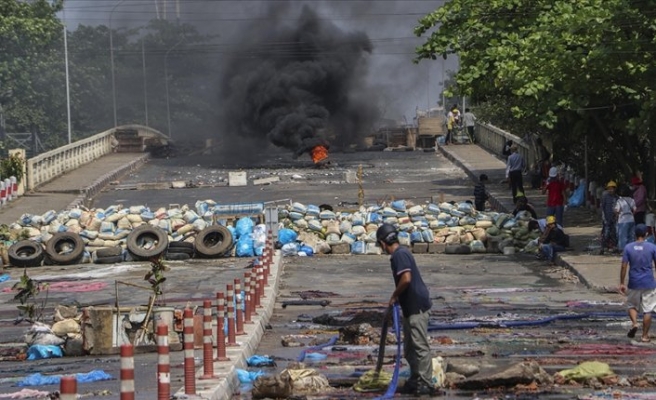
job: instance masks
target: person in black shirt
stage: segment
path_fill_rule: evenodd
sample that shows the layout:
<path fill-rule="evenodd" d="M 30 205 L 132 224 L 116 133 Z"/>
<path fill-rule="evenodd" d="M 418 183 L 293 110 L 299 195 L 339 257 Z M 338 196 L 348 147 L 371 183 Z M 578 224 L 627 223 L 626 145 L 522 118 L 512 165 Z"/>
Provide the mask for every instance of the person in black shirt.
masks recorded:
<path fill-rule="evenodd" d="M 417 267 L 412 253 L 405 247 L 399 245 L 397 230 L 391 224 L 383 224 L 377 229 L 376 238 L 379 244 L 386 253 L 390 254 L 391 267 L 395 284 L 395 289 L 389 300 L 390 306 L 398 302 L 403 312 L 403 324 L 405 357 L 410 367 L 410 376 L 403 389 L 416 395 L 429 394 L 434 394 L 436 390 L 432 382 L 432 358 L 428 333 L 429 312 L 432 306 L 428 290 Z"/>
<path fill-rule="evenodd" d="M 476 210 L 481 211 L 485 211 L 485 204 L 489 197 L 489 196 L 486 190 L 485 185 L 488 180 L 487 174 L 481 174 L 479 178 L 479 183 L 475 185 L 474 192 L 474 201 Z"/>
<path fill-rule="evenodd" d="M 539 247 L 541 255 L 553 264 L 555 261 L 556 253 L 564 251 L 568 245 L 568 237 L 556 223 L 556 217 L 552 215 L 547 217 L 546 220 L 547 225 L 542 235 L 539 239 Z"/>
<path fill-rule="evenodd" d="M 528 199 L 526 197 L 523 193 L 519 192 L 517 198 L 516 206 L 512 213 L 515 217 L 521 211 L 528 211 L 533 219 L 537 219 L 537 214 L 533 206 L 528 203 Z"/>

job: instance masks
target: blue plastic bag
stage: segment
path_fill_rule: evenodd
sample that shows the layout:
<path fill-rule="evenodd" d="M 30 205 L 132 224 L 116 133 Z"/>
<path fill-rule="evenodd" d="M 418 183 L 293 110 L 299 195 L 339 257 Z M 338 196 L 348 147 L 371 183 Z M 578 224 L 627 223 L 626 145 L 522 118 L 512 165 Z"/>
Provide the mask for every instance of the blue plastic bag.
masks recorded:
<path fill-rule="evenodd" d="M 237 375 L 239 380 L 241 384 L 249 384 L 254 382 L 259 376 L 263 376 L 265 374 L 261 371 L 249 371 L 241 369 L 236 369 Z"/>
<path fill-rule="evenodd" d="M 302 245 L 299 249 L 299 253 L 305 253 L 305 255 L 309 257 L 313 256 L 314 251 L 313 251 L 312 247 L 306 245 Z"/>
<path fill-rule="evenodd" d="M 568 201 L 568 206 L 571 207 L 579 207 L 583 205 L 585 200 L 585 191 L 586 185 L 584 180 L 582 180 L 580 185 L 576 188 L 574 192 Z"/>
<path fill-rule="evenodd" d="M 28 348 L 27 353 L 28 356 L 27 360 L 34 360 L 63 357 L 62 349 L 58 346 L 50 345 L 33 345 Z"/>
<path fill-rule="evenodd" d="M 237 242 L 236 249 L 236 255 L 239 257 L 252 257 L 255 255 L 254 248 L 254 242 L 251 234 L 241 235 Z"/>
<path fill-rule="evenodd" d="M 252 233 L 254 227 L 254 223 L 252 219 L 248 217 L 242 217 L 237 221 L 235 229 L 236 231 L 236 236 L 238 240 L 242 235 L 246 235 Z"/>
<path fill-rule="evenodd" d="M 277 366 L 275 362 L 272 358 L 267 356 L 253 355 L 247 359 L 247 365 L 250 367 L 275 366 Z"/>
<path fill-rule="evenodd" d="M 305 359 L 303 360 L 312 361 L 322 361 L 326 359 L 327 355 L 322 353 L 310 352 L 309 352 L 305 354 Z"/>
<path fill-rule="evenodd" d="M 278 241 L 283 245 L 290 243 L 295 242 L 298 236 L 296 232 L 290 229 L 280 229 L 278 233 Z"/>

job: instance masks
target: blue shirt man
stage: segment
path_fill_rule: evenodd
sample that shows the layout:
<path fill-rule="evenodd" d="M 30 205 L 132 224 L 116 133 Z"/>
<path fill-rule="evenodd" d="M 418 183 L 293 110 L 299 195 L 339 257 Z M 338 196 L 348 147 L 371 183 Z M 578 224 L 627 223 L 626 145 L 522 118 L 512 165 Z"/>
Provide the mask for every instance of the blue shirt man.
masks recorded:
<path fill-rule="evenodd" d="M 626 335 L 630 338 L 635 337 L 638 329 L 637 317 L 639 312 L 643 312 L 643 325 L 641 342 L 650 342 L 649 332 L 651 321 L 651 314 L 656 308 L 656 280 L 654 276 L 654 267 L 656 263 L 656 245 L 650 243 L 645 240 L 647 229 L 646 225 L 640 224 L 635 227 L 636 241 L 627 244 L 624 249 L 621 267 L 619 292 L 627 296 L 628 313 L 633 326 Z M 625 280 L 628 271 L 629 278 L 627 287 Z"/>

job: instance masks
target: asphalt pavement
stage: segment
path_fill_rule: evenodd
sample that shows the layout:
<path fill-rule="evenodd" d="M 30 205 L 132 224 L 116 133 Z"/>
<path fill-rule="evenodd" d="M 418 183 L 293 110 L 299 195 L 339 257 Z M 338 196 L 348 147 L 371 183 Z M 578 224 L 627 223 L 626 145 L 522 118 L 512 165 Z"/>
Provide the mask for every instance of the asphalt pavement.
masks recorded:
<path fill-rule="evenodd" d="M 283 200 L 331 204 L 344 208 L 355 207 L 360 192 L 368 202 L 403 198 L 418 202 L 470 199 L 474 183 L 466 174 L 476 175 L 485 170 L 495 183 L 497 174 L 503 175 L 503 162 L 475 145 L 460 145 L 441 149 L 441 153 L 417 151 L 355 153 L 334 155 L 332 168 L 325 170 L 316 170 L 305 160 L 293 160 L 284 156 L 273 161 L 256 163 L 248 170 L 249 184 L 243 187 L 232 187 L 227 184 L 228 173 L 244 165 L 205 165 L 200 158 L 181 158 L 165 160 L 152 160 L 140 169 L 128 173 L 93 197 L 94 205 L 102 207 L 118 203 L 126 205 L 144 204 L 153 208 L 173 203 L 193 205 L 196 200 L 211 198 L 223 203 Z M 592 288 L 604 290 L 617 285 L 619 261 L 617 257 L 588 256 L 581 245 L 593 240 L 600 227 L 593 225 L 594 213 L 590 213 L 590 225 L 567 226 L 571 214 L 566 214 L 566 229 L 572 236 L 577 250 L 562 256 L 562 262 Z M 234 258 L 232 267 L 223 264 L 212 273 L 212 265 L 192 264 L 185 268 L 200 268 L 187 278 L 189 271 L 180 270 L 180 287 L 171 288 L 171 295 L 177 299 L 190 298 L 199 301 L 230 281 L 231 276 L 224 271 L 241 271 L 244 260 Z M 12 223 L 24 212 L 40 213 L 52 209 L 65 209 L 80 193 L 53 192 L 28 194 L 0 212 L 1 222 Z M 17 377 L 14 371 L 50 373 L 65 370 L 70 360 L 60 362 L 48 360 L 20 366 L 3 363 L 3 378 Z M 93 184 L 108 173 L 109 167 L 101 160 L 84 167 L 77 179 L 67 178 L 71 185 L 72 192 Z M 15 341 L 26 327 L 22 325 L 9 329 L 16 312 L 10 294 L 3 292 L 4 299 L 0 313 L 3 317 L 3 331 L 7 333 L 5 342 Z M 464 263 L 479 262 L 483 268 L 491 260 L 508 259 L 519 264 L 530 263 L 530 271 L 515 266 L 506 279 L 538 271 L 541 265 L 520 255 L 507 258 L 495 255 L 469 258 Z M 49 300 L 87 304 L 112 302 L 111 286 L 106 293 L 63 293 L 55 295 Z M 99 366 L 117 366 L 117 356 L 79 358 L 74 361 L 76 367 L 84 371 Z M 156 357 L 152 354 L 140 355 L 139 383 L 153 378 Z M 110 285 L 117 279 L 142 279 L 143 265 L 132 276 L 118 270 L 101 280 Z M 509 196 L 504 185 L 489 185 L 492 194 L 500 205 L 508 206 Z M 339 262 L 356 269 L 355 275 L 360 276 L 369 256 L 354 259 L 349 257 Z M 181 386 L 181 352 L 172 356 L 175 373 L 171 381 Z M 252 178 L 278 177 L 279 181 L 266 185 L 254 186 Z M 169 186 L 172 180 L 192 181 L 189 188 L 172 190 Z M 118 382 L 95 385 L 98 390 L 110 388 L 115 395 L 101 398 L 116 398 Z M 22 271 L 9 268 L 11 280 L 3 285 L 7 287 L 17 280 Z M 119 293 L 122 298 L 130 298 L 137 304 L 142 304 L 144 299 L 127 293 Z M 452 257 L 437 262 L 463 266 L 463 261 Z M 333 288 L 338 286 L 352 275 L 334 276 Z M 33 270 L 34 276 L 52 274 L 53 267 L 44 267 L 43 271 Z M 69 267 L 60 267 L 58 273 L 63 276 L 77 272 Z M 3 392 L 16 391 L 8 380 L 0 387 Z M 353 182 L 352 177 L 362 167 L 362 183 Z M 150 399 L 155 389 L 148 385 L 143 394 Z M 248 340 L 246 348 L 254 349 L 257 342 Z M 618 301 L 617 295 L 609 293 L 608 301 Z M 234 367 L 217 367 L 224 373 Z M 586 290 L 574 281 L 575 290 Z M 244 353 L 234 356 L 243 362 Z M 80 266 L 81 269 L 93 269 L 95 266 Z M 485 277 L 481 276 L 480 286 L 485 284 Z M 540 198 L 531 192 L 530 198 Z M 593 301 L 603 302 L 603 296 Z M 82 388 L 90 393 L 93 388 Z M 230 384 L 235 385 L 233 374 Z M 568 274 L 565 280 L 572 282 Z"/>

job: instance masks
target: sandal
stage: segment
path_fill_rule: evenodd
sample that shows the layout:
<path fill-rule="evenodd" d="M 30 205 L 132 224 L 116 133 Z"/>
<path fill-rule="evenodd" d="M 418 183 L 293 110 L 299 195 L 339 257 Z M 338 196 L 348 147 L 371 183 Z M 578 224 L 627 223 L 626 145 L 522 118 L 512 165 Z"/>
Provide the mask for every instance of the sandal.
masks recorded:
<path fill-rule="evenodd" d="M 629 331 L 627 334 L 627 337 L 632 338 L 634 338 L 638 330 L 638 328 L 637 326 L 633 326 Z"/>
<path fill-rule="evenodd" d="M 652 340 L 648 337 L 642 337 L 641 340 L 642 343 L 648 343 Z"/>

